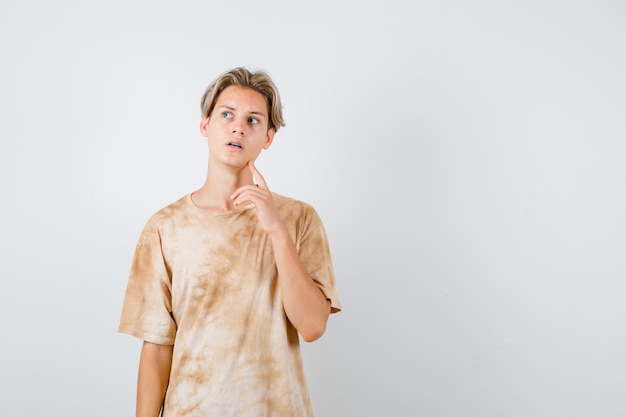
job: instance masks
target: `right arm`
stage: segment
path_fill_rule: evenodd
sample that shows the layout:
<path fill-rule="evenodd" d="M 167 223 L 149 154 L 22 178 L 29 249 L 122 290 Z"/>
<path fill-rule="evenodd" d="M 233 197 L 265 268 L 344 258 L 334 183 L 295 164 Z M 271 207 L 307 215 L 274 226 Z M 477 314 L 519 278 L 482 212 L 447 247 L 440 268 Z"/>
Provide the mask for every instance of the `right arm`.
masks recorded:
<path fill-rule="evenodd" d="M 141 352 L 137 388 L 136 417 L 159 417 L 168 385 L 172 361 L 173 346 L 169 345 L 159 345 L 144 341 Z"/>

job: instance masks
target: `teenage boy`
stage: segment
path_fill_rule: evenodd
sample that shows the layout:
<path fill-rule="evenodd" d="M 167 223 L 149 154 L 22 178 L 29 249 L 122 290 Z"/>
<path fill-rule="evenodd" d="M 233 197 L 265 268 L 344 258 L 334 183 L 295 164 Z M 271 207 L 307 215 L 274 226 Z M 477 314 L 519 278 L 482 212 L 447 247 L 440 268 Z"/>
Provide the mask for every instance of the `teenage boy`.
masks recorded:
<path fill-rule="evenodd" d="M 299 337 L 311 343 L 324 333 L 329 315 L 341 309 L 335 282 L 327 236 L 320 218 L 310 205 L 272 192 L 254 163 L 261 151 L 269 148 L 278 129 L 284 125 L 280 97 L 272 79 L 263 71 L 252 72 L 244 68 L 235 68 L 222 74 L 208 86 L 201 100 L 200 133 L 207 138 L 209 148 L 207 176 L 202 187 L 155 213 L 147 222 L 137 242 L 125 296 L 119 331 L 143 339 L 138 376 L 136 416 L 142 417 L 190 417 L 194 416 L 211 417 L 308 417 L 313 415 L 300 354 Z"/>

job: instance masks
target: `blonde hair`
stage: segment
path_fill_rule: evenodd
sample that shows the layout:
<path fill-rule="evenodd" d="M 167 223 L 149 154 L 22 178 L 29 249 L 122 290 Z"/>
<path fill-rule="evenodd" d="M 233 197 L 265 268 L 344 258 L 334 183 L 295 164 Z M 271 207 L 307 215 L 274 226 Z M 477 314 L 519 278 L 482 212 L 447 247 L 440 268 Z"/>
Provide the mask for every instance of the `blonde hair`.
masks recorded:
<path fill-rule="evenodd" d="M 203 117 L 210 117 L 219 96 L 227 87 L 236 86 L 253 89 L 259 93 L 265 98 L 268 109 L 268 129 L 273 129 L 276 131 L 285 125 L 282 113 L 282 106 L 279 94 L 277 88 L 271 78 L 266 72 L 259 70 L 252 72 L 243 67 L 237 67 L 223 73 L 214 80 L 206 89 L 201 99 L 201 111 Z"/>

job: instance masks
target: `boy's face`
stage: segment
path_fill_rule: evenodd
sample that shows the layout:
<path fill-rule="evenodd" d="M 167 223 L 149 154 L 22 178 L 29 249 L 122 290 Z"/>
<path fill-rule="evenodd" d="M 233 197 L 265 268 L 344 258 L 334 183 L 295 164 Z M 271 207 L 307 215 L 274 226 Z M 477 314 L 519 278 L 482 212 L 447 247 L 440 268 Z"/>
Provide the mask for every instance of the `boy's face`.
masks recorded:
<path fill-rule="evenodd" d="M 210 116 L 202 118 L 200 125 L 201 134 L 208 138 L 210 157 L 216 159 L 229 166 L 245 166 L 248 161 L 254 161 L 263 149 L 268 149 L 274 138 L 274 129 L 268 129 L 268 109 L 264 97 L 257 91 L 247 88 L 235 86 L 229 86 L 219 96 Z"/>

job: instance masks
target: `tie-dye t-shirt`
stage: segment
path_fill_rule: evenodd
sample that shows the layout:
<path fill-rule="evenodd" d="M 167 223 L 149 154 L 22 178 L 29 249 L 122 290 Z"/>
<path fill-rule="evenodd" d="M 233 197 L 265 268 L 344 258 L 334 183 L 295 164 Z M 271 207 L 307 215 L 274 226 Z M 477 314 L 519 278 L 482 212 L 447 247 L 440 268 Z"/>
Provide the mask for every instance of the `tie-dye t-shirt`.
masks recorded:
<path fill-rule="evenodd" d="M 147 223 L 137 244 L 124 301 L 119 331 L 156 344 L 174 345 L 171 372 L 162 417 L 241 417 L 307 417 L 313 414 L 301 360 L 298 334 L 284 313 L 271 241 L 259 224 L 254 208 L 218 213 L 201 209 L 194 205 L 189 194 L 154 214 Z M 275 204 L 289 231 L 305 266 L 315 282 L 331 303 L 331 312 L 338 312 L 341 308 L 335 282 L 328 242 L 321 220 L 313 208 L 305 203 L 274 193 Z"/>

